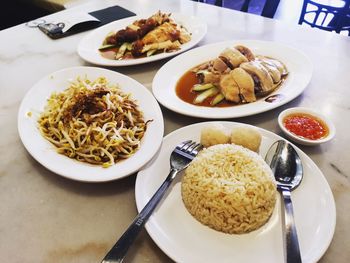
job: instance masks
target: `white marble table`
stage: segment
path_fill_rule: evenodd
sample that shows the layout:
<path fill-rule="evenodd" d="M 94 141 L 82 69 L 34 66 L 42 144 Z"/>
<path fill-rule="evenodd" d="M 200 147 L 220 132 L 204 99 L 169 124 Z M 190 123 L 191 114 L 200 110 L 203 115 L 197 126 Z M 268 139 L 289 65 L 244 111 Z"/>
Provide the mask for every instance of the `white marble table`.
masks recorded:
<path fill-rule="evenodd" d="M 78 57 L 76 50 L 78 42 L 87 33 L 82 33 L 59 40 L 51 40 L 37 29 L 29 28 L 23 24 L 0 32 L 0 157 L 0 262 L 99 262 L 114 242 L 116 238 L 120 236 L 137 212 L 134 197 L 135 174 L 122 180 L 100 184 L 87 184 L 68 180 L 50 172 L 35 161 L 26 151 L 19 138 L 17 130 L 17 111 L 24 94 L 43 76 L 62 68 L 88 64 Z M 332 243 L 320 262 L 350 263 L 350 167 L 349 140 L 350 124 L 350 38 L 297 26 L 291 26 L 269 19 L 185 0 L 154 1 L 148 0 L 118 0 L 114 1 L 97 1 L 61 12 L 91 11 L 118 4 L 138 14 L 159 10 L 179 12 L 200 17 L 208 22 L 208 35 L 199 45 L 225 40 L 238 39 L 256 39 L 276 41 L 290 45 L 308 54 L 314 65 L 314 72 L 311 82 L 303 94 L 286 105 L 271 111 L 254 116 L 236 119 L 236 121 L 252 124 L 280 134 L 276 119 L 279 112 L 288 107 L 303 106 L 314 108 L 327 115 L 332 119 L 337 129 L 337 135 L 333 141 L 317 147 L 301 147 L 322 170 L 333 192 L 336 204 L 337 223 Z M 128 255 L 126 262 L 172 262 L 143 231 Z M 167 61 L 160 61 L 154 63 L 132 67 L 113 69 L 137 80 L 149 88 L 156 71 Z M 183 116 L 162 108 L 164 116 L 166 134 L 182 126 L 198 122 L 203 120 Z M 45 18 L 48 22 L 63 13 L 57 13 Z"/>

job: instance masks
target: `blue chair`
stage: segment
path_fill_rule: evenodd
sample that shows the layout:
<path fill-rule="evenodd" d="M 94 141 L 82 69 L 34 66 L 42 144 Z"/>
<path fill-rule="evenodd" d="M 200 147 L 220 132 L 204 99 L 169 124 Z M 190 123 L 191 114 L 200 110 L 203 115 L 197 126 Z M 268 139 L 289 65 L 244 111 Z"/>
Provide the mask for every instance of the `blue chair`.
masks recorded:
<path fill-rule="evenodd" d="M 304 23 L 316 28 L 329 31 L 334 31 L 338 33 L 343 30 L 349 30 L 350 26 L 349 11 L 350 0 L 335 0 L 331 1 L 321 0 L 304 0 L 301 13 L 299 20 L 299 25 Z"/>
<path fill-rule="evenodd" d="M 206 3 L 211 4 L 213 4 L 217 6 L 230 8 L 242 11 L 243 12 L 249 12 L 249 8 L 251 4 L 251 0 L 243 0 L 239 1 L 235 0 L 192 0 L 194 1 Z M 262 16 L 266 17 L 273 18 L 275 14 L 280 1 L 281 0 L 262 0 L 263 2 L 265 1 L 263 8 L 260 14 Z"/>
<path fill-rule="evenodd" d="M 264 6 L 262 10 L 261 15 L 262 16 L 270 18 L 273 18 L 275 14 L 280 1 L 281 0 L 266 0 Z M 251 0 L 244 0 L 244 2 L 241 8 L 241 11 L 246 12 L 248 12 L 249 7 Z"/>

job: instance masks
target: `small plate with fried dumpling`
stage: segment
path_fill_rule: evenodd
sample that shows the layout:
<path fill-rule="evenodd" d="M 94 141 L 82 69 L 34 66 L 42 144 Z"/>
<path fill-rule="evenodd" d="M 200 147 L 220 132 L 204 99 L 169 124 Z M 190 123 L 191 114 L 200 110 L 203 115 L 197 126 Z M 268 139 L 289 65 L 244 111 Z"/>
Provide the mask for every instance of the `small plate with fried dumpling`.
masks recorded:
<path fill-rule="evenodd" d="M 302 93 L 309 83 L 312 75 L 313 65 L 306 55 L 300 51 L 281 43 L 255 40 L 238 40 L 215 43 L 196 48 L 174 58 L 165 64 L 157 73 L 153 81 L 152 88 L 153 93 L 159 103 L 171 110 L 185 115 L 204 118 L 234 118 L 252 115 L 267 111 L 280 106 L 292 100 Z M 276 97 L 279 99 L 271 99 Z"/>
<path fill-rule="evenodd" d="M 271 216 L 265 224 L 256 230 L 243 234 L 230 234 L 215 230 L 197 220 L 185 206 L 181 189 L 183 180 L 186 175 L 186 172 L 175 179 L 172 185 L 154 214 L 150 217 L 145 226 L 148 233 L 155 243 L 166 254 L 175 262 L 210 262 L 231 263 L 262 262 L 277 263 L 284 262 L 283 250 L 281 204 L 278 196 Z M 227 143 L 226 129 L 236 145 L 249 146 L 253 140 L 255 145 L 259 147 L 259 155 L 263 158 L 271 145 L 282 137 L 265 129 L 231 121 L 215 122 L 202 122 L 183 127 L 168 134 L 164 138 L 158 155 L 138 173 L 135 185 L 135 198 L 138 211 L 142 209 L 165 179 L 169 170 L 169 157 L 171 152 L 178 143 L 188 140 L 204 142 L 200 135 L 205 131 L 207 143 Z M 322 172 L 312 160 L 303 152 L 294 146 L 302 161 L 304 172 L 304 178 L 301 184 L 292 194 L 294 209 L 295 221 L 297 226 L 299 241 L 303 262 L 317 262 L 325 252 L 333 237 L 336 221 L 336 213 L 333 195 L 328 183 Z M 197 179 L 202 185 L 211 186 L 213 182 L 220 182 L 217 186 L 221 189 L 230 184 L 228 180 L 218 180 L 221 169 L 208 171 L 208 174 L 215 174 L 215 178 L 210 179 L 206 176 L 206 181 L 201 181 L 202 175 L 198 174 Z M 203 214 L 204 218 L 213 217 L 219 221 L 226 217 L 230 212 L 219 206 Z M 215 196 L 208 206 L 220 202 L 232 205 L 232 201 L 228 201 L 226 192 L 215 192 L 215 188 L 210 188 L 209 192 Z M 240 210 L 235 210 L 238 216 L 247 212 L 249 208 L 246 202 Z M 232 188 L 241 188 L 242 181 L 236 181 Z M 191 188 L 195 191 L 202 189 L 194 183 Z M 198 207 L 203 203 L 193 196 L 193 201 L 197 201 Z M 237 171 L 232 169 L 232 177 Z M 234 220 L 226 220 L 231 225 Z M 252 194 L 257 197 L 256 193 L 249 192 Z M 258 211 L 265 210 L 259 207 Z M 247 177 L 252 176 L 248 172 Z M 243 196 L 245 190 L 241 190 Z"/>

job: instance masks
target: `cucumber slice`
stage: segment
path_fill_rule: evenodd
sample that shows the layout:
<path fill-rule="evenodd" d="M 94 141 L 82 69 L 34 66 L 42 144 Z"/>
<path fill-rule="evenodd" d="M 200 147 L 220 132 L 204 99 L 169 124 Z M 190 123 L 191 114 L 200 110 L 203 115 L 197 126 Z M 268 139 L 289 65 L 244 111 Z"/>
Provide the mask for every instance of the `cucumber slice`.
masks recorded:
<path fill-rule="evenodd" d="M 199 94 L 194 100 L 193 103 L 196 104 L 202 103 L 206 98 L 216 95 L 219 91 L 216 87 L 214 87 L 209 89 L 208 89 Z"/>
<path fill-rule="evenodd" d="M 105 44 L 107 45 L 102 45 L 99 49 L 99 51 L 101 51 L 111 48 L 117 47 L 117 45 L 109 44 Z"/>
<path fill-rule="evenodd" d="M 205 84 L 197 84 L 192 87 L 192 91 L 201 91 L 209 89 L 215 87 L 212 83 L 209 83 Z"/>
<path fill-rule="evenodd" d="M 218 93 L 220 94 L 217 94 L 211 102 L 210 104 L 213 106 L 214 106 L 220 102 L 225 98 L 223 94 L 222 93 Z"/>
<path fill-rule="evenodd" d="M 120 47 L 115 57 L 115 59 L 119 59 L 122 58 L 125 53 L 127 49 L 128 43 L 123 43 Z"/>

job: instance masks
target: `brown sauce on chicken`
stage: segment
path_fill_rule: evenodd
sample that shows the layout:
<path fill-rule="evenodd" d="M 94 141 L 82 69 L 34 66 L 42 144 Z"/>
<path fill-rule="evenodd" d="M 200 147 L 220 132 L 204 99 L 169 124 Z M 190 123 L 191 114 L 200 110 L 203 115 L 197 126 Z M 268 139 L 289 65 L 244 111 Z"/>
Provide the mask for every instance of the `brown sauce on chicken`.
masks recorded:
<path fill-rule="evenodd" d="M 192 70 L 188 70 L 178 81 L 175 88 L 176 92 L 176 95 L 182 100 L 193 105 L 199 106 L 212 107 L 229 107 L 244 104 L 246 103 L 236 103 L 223 99 L 221 102 L 214 106 L 210 104 L 214 97 L 209 97 L 202 102 L 197 104 L 193 103 L 194 100 L 199 93 L 200 92 L 192 91 L 192 87 L 197 84 L 200 84 L 200 82 L 196 76 L 196 72 L 195 74 Z M 283 76 L 282 79 L 281 84 L 274 90 L 272 91 L 276 91 L 282 84 L 286 78 L 288 76 Z M 269 95 L 270 94 L 266 94 L 266 96 L 261 97 L 257 97 L 257 101 Z"/>
<path fill-rule="evenodd" d="M 281 86 L 288 74 L 288 69 L 280 60 L 269 57 L 260 55 L 254 55 L 249 48 L 242 45 L 237 45 L 233 47 L 226 47 L 217 57 L 196 66 L 185 73 L 178 82 L 176 88 L 176 93 L 179 98 L 188 103 L 195 105 L 213 107 L 224 107 L 244 104 L 254 102 L 267 96 Z"/>
<path fill-rule="evenodd" d="M 189 70 L 179 79 L 176 85 L 176 93 L 179 98 L 184 101 L 191 104 L 199 106 L 213 107 L 211 104 L 210 103 L 213 98 L 214 97 L 210 97 L 205 100 L 201 103 L 197 104 L 192 103 L 196 97 L 198 93 L 199 92 L 193 91 L 192 92 L 192 88 L 195 84 L 199 84 L 199 82 L 197 78 L 195 73 L 191 70 Z M 235 104 L 226 100 L 224 100 L 222 101 L 216 105 L 214 107 L 227 107 L 237 105 Z"/>

